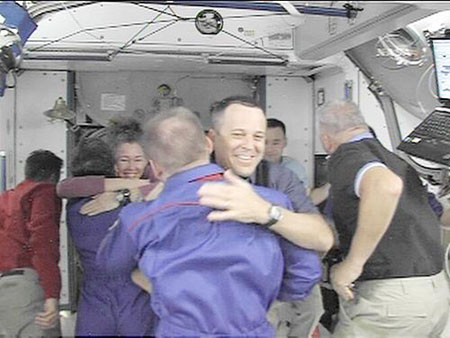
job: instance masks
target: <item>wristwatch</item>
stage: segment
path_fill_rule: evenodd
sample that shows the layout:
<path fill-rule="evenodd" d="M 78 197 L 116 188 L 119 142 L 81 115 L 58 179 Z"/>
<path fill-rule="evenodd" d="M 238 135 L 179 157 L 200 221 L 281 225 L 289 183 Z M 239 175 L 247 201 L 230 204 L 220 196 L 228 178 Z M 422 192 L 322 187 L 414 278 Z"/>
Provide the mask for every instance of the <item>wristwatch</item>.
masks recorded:
<path fill-rule="evenodd" d="M 270 219 L 267 223 L 262 224 L 260 225 L 266 228 L 270 228 L 273 225 L 279 221 L 283 218 L 283 214 L 282 209 L 281 207 L 275 205 L 271 205 L 268 211 L 268 212 Z"/>
<path fill-rule="evenodd" d="M 119 205 L 123 206 L 126 205 L 131 202 L 131 193 L 129 189 L 123 189 L 115 191 L 117 192 L 116 199 L 119 203 Z"/>

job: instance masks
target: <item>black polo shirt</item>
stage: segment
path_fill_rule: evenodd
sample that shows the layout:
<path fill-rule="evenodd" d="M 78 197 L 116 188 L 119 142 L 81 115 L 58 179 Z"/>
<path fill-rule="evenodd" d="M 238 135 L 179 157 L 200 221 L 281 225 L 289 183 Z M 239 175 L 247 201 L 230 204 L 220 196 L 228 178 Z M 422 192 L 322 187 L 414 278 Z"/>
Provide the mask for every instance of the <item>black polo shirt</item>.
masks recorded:
<path fill-rule="evenodd" d="M 369 162 L 380 162 L 402 178 L 404 186 L 397 209 L 390 225 L 374 252 L 365 265 L 360 280 L 380 279 L 402 277 L 425 276 L 436 274 L 442 270 L 443 252 L 440 241 L 440 223 L 428 202 L 427 192 L 414 168 L 396 155 L 383 147 L 378 140 L 371 138 L 343 144 L 331 155 L 329 162 L 329 175 L 331 186 L 330 192 L 333 202 L 333 217 L 339 236 L 342 250 L 345 256 L 349 251 L 351 242 L 357 226 L 359 199 L 355 193 L 355 179 L 360 169 Z"/>

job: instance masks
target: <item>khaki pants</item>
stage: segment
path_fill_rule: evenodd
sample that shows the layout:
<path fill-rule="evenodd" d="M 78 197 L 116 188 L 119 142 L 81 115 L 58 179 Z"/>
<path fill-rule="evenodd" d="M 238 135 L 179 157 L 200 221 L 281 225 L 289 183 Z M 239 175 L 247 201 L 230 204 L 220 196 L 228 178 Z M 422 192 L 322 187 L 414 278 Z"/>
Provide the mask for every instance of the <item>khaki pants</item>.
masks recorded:
<path fill-rule="evenodd" d="M 274 328 L 276 337 L 299 337 L 303 338 L 310 337 L 314 330 L 317 326 L 322 315 L 324 313 L 320 288 L 318 284 L 313 287 L 313 288 L 308 296 L 304 300 L 298 301 L 285 302 L 275 301 L 269 310 L 268 315 L 268 320 Z"/>
<path fill-rule="evenodd" d="M 44 330 L 37 326 L 34 322 L 36 314 L 43 310 L 44 298 L 43 290 L 39 282 L 37 273 L 32 269 L 19 269 L 24 271 L 23 275 L 15 275 L 0 277 L 0 337 L 4 336 L 9 337 L 38 337 L 61 336 L 59 325 L 56 329 Z"/>
<path fill-rule="evenodd" d="M 356 297 L 351 301 L 340 300 L 339 322 L 332 337 L 356 337 L 360 338 L 369 337 L 409 337 L 440 337 L 449 317 L 449 286 L 443 271 L 437 275 L 424 277 L 400 278 L 367 281 L 358 283 L 355 289 Z"/>

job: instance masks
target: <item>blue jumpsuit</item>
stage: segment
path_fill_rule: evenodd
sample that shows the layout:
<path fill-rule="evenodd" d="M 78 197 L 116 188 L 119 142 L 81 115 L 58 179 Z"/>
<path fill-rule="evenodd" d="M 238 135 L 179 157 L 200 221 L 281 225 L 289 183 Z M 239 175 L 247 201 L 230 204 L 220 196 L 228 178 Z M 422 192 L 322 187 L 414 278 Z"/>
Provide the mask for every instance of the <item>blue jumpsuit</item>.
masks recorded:
<path fill-rule="evenodd" d="M 129 335 L 138 336 L 149 335 L 152 331 L 154 315 L 150 306 L 150 295 L 142 290 L 132 282 L 129 270 L 119 271 L 113 274 L 107 273 L 102 267 L 97 265 L 95 259 L 98 248 L 109 227 L 113 225 L 117 218 L 121 208 L 120 208 L 94 216 L 84 216 L 79 213 L 80 207 L 90 199 L 71 199 L 67 206 L 67 223 L 71 236 L 79 255 L 84 272 L 80 298 L 78 308 L 76 327 L 75 332 L 77 336 L 96 335 Z"/>
<path fill-rule="evenodd" d="M 222 169 L 213 164 L 209 164 L 173 174 L 165 183 L 165 187 L 156 200 L 148 203 L 133 203 L 120 213 L 120 223 L 110 231 L 102 243 L 97 255 L 97 262 L 112 272 L 135 266 L 138 260 L 141 271 L 151 279 L 153 287 L 152 296 L 152 307 L 160 319 L 156 332 L 158 336 L 199 336 L 203 337 L 218 336 L 248 336 L 271 337 L 275 334 L 266 319 L 267 308 L 274 299 L 291 300 L 305 298 L 321 276 L 321 264 L 316 252 L 298 247 L 260 226 L 239 223 L 234 221 L 218 222 L 206 221 L 211 208 L 199 205 L 197 191 L 204 181 L 221 175 Z M 260 187 L 255 187 L 256 192 L 274 203 L 289 207 L 289 202 L 286 196 L 278 192 Z"/>

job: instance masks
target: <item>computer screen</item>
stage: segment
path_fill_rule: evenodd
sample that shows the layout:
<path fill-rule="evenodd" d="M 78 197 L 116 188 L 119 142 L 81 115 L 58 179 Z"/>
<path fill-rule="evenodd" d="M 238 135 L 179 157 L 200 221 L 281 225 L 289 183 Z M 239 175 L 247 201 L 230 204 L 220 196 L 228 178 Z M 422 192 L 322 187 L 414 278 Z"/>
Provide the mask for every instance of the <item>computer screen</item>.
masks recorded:
<path fill-rule="evenodd" d="M 431 38 L 431 44 L 433 55 L 433 59 L 435 67 L 436 80 L 437 84 L 437 94 L 440 100 L 444 100 L 450 103 L 450 38 Z"/>

